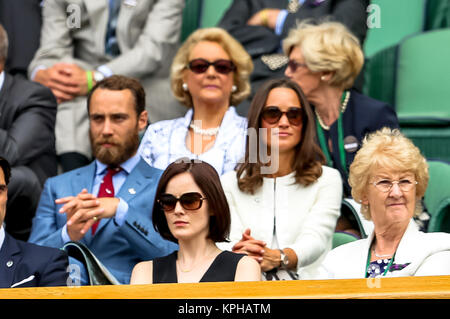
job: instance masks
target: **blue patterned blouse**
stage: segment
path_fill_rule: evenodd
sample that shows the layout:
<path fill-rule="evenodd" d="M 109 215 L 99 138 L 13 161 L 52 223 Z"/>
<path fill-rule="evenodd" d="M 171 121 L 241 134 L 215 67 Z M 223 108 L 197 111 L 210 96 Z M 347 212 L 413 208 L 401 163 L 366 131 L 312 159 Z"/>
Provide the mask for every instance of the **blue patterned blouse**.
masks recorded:
<path fill-rule="evenodd" d="M 199 155 L 193 154 L 186 146 L 186 139 L 193 114 L 193 109 L 189 110 L 184 117 L 157 122 L 148 127 L 140 145 L 138 153 L 152 166 L 163 170 L 172 162 L 182 157 L 187 157 L 193 159 L 199 159 L 212 165 L 220 175 L 234 169 L 239 162 L 242 162 L 245 154 L 245 148 L 247 129 L 247 119 L 238 115 L 234 107 L 230 106 L 224 116 L 217 136 L 214 145 L 207 151 Z"/>

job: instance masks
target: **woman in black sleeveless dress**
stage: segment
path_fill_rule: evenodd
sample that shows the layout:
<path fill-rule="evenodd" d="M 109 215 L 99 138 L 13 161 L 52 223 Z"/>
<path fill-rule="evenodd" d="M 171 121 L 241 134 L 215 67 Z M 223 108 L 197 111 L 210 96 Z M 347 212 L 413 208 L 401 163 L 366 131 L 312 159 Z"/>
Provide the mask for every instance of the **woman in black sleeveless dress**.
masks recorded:
<path fill-rule="evenodd" d="M 260 266 L 255 260 L 247 256 L 226 251 L 222 251 L 216 246 L 216 242 L 226 241 L 230 226 L 230 214 L 228 204 L 221 185 L 219 176 L 213 167 L 205 162 L 185 158 L 177 161 L 169 165 L 162 175 L 157 190 L 152 219 L 155 228 L 164 238 L 179 244 L 179 250 L 167 256 L 139 263 L 133 268 L 130 284 L 197 282 L 238 281 L 255 281 L 260 280 Z"/>

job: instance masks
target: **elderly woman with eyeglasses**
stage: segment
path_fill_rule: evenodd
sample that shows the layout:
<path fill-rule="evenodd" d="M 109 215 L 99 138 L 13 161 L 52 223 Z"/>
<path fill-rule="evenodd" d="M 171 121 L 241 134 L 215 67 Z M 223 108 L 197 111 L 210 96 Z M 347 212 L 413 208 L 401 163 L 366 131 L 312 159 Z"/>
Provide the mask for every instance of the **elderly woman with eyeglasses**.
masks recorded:
<path fill-rule="evenodd" d="M 352 87 L 356 78 L 360 72 L 364 62 L 364 56 L 358 39 L 342 24 L 338 22 L 325 22 L 315 25 L 304 22 L 291 31 L 288 36 L 283 42 L 283 49 L 289 60 L 285 75 L 299 84 L 305 93 L 314 110 L 319 144 L 326 157 L 328 165 L 339 170 L 343 179 L 345 197 L 350 196 L 351 189 L 347 182 L 348 178 L 348 168 L 361 144 L 362 140 L 366 134 L 384 127 L 399 128 L 398 122 L 395 110 L 385 103 L 371 98 L 360 93 Z"/>
<path fill-rule="evenodd" d="M 323 155 L 314 140 L 315 136 L 314 115 L 300 87 L 294 81 L 284 78 L 269 81 L 261 86 L 254 96 L 249 113 L 248 139 L 244 163 L 235 171 L 229 172 L 221 177 L 222 184 L 230 206 L 231 214 L 230 249 L 239 253 L 244 253 L 252 257 L 260 263 L 264 280 L 282 280 L 305 279 L 313 277 L 322 260 L 331 247 L 332 237 L 340 210 L 342 194 L 342 182 L 338 170 L 323 165 Z"/>
<path fill-rule="evenodd" d="M 250 94 L 249 76 L 254 68 L 250 56 L 237 41 L 224 30 L 219 28 L 199 29 L 190 35 L 180 48 L 175 57 L 171 69 L 171 86 L 175 97 L 189 109 L 184 117 L 155 123 L 149 126 L 141 142 L 139 153 L 149 164 L 160 169 L 164 169 L 172 162 L 181 157 L 186 157 L 204 160 L 213 166 L 220 175 L 235 168 L 236 164 L 243 158 L 245 147 L 245 139 L 247 123 L 246 119 L 238 115 L 234 106 L 238 104 Z"/>
<path fill-rule="evenodd" d="M 339 279 L 387 276 L 405 276 L 450 275 L 450 233 L 424 233 L 418 230 L 412 217 L 422 212 L 421 200 L 425 193 L 429 179 L 427 162 L 416 146 L 396 129 L 384 128 L 366 137 L 351 166 L 349 179 L 354 199 L 362 204 L 361 210 L 365 218 L 373 221 L 374 231 L 368 238 L 359 240 L 337 247 L 328 254 L 322 266 L 322 277 Z"/>
<path fill-rule="evenodd" d="M 163 173 L 159 182 L 156 193 L 156 199 L 153 209 L 152 219 L 155 229 L 160 233 L 162 237 L 178 244 L 179 249 L 167 256 L 148 261 L 138 263 L 133 270 L 130 283 L 135 284 L 227 281 L 258 281 L 260 276 L 260 268 L 257 262 L 245 255 L 221 250 L 216 246 L 216 242 L 225 241 L 230 228 L 230 213 L 228 204 L 221 185 L 219 176 L 213 167 L 205 162 L 183 158 L 169 165 Z"/>

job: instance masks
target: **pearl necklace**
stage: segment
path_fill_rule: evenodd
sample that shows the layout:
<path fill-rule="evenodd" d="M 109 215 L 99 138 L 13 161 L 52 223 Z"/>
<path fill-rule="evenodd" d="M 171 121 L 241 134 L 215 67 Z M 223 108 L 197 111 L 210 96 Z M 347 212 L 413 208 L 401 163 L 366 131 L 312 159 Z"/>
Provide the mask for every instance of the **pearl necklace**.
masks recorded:
<path fill-rule="evenodd" d="M 340 109 L 340 113 L 344 113 L 346 109 L 350 96 L 350 91 L 345 91 L 345 95 L 344 99 L 341 104 Z M 319 123 L 321 127 L 325 130 L 329 130 L 330 128 L 330 126 L 326 125 L 323 121 L 318 113 L 316 107 L 314 110 Z"/>
<path fill-rule="evenodd" d="M 220 126 L 214 128 L 204 129 L 203 129 L 199 127 L 193 123 L 190 123 L 189 127 L 193 129 L 194 133 L 202 135 L 210 136 L 214 136 L 218 134 Z"/>

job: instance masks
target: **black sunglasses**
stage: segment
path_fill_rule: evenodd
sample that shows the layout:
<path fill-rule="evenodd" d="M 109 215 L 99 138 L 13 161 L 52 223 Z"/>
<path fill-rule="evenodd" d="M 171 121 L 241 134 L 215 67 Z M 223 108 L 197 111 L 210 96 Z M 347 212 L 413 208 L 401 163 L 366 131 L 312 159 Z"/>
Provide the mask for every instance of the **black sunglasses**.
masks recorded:
<path fill-rule="evenodd" d="M 206 72 L 208 68 L 213 64 L 214 68 L 218 73 L 223 74 L 228 74 L 236 69 L 236 68 L 233 62 L 229 60 L 220 59 L 213 62 L 210 62 L 204 59 L 194 59 L 188 63 L 188 68 L 193 72 L 199 74 Z"/>
<path fill-rule="evenodd" d="M 179 200 L 182 207 L 187 210 L 196 210 L 201 208 L 203 200 L 207 199 L 197 192 L 192 192 L 183 194 L 178 198 L 171 194 L 164 193 L 160 195 L 159 199 L 157 201 L 161 206 L 163 210 L 167 212 L 174 210 Z"/>
<path fill-rule="evenodd" d="M 300 67 L 307 67 L 307 65 L 303 63 L 296 62 L 295 60 L 289 60 L 288 63 L 288 68 L 290 68 L 292 72 L 296 72 L 297 68 Z"/>
<path fill-rule="evenodd" d="M 270 124 L 274 124 L 278 123 L 282 116 L 285 114 L 290 124 L 296 126 L 302 124 L 303 116 L 303 109 L 299 107 L 290 107 L 286 112 L 282 112 L 277 106 L 267 106 L 261 111 L 261 116 L 263 120 Z"/>

